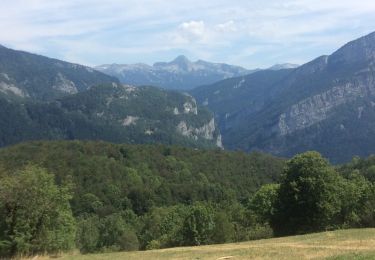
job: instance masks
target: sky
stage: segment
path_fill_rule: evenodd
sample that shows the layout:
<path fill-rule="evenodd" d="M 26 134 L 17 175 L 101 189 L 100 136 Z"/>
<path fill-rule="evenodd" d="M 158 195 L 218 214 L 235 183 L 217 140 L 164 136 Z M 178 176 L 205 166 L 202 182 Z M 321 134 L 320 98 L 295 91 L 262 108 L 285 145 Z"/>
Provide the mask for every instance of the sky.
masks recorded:
<path fill-rule="evenodd" d="M 73 0 L 1 0 L 0 11 L 0 44 L 7 47 L 31 52 L 76 63 L 92 66 L 113 63 L 125 64 L 141 62 L 151 64 L 157 61 L 169 61 L 180 55 L 184 55 L 193 60 L 201 59 L 214 62 L 220 62 L 243 66 L 249 69 L 268 67 L 275 64 L 288 62 L 302 64 L 324 54 L 330 54 L 347 42 L 369 33 L 375 30 L 375 0 L 369 0 L 203 0 Z"/>

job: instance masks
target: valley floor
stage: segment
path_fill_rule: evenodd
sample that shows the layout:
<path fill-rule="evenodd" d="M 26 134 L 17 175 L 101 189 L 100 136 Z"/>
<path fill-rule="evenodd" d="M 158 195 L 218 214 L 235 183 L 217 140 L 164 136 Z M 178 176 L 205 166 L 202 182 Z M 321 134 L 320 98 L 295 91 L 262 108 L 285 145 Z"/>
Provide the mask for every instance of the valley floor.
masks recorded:
<path fill-rule="evenodd" d="M 150 259 L 154 260 L 175 259 L 179 260 L 202 259 L 222 260 L 227 259 L 235 260 L 240 259 L 342 259 L 375 259 L 375 229 L 351 229 L 349 230 L 344 230 L 289 237 L 269 239 L 238 243 L 191 247 L 185 247 L 135 252 L 128 252 L 101 254 L 81 255 L 67 255 L 57 258 L 62 260 L 115 259 L 131 259 L 137 260 Z M 49 259 L 40 257 L 36 259 Z"/>

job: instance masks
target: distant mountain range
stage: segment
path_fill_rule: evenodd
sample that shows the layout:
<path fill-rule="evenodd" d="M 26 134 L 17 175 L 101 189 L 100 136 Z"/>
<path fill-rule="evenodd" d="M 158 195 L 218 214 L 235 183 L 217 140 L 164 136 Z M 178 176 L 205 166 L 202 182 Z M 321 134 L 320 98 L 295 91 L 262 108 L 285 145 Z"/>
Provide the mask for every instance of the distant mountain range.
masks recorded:
<path fill-rule="evenodd" d="M 200 104 L 205 105 L 215 113 L 220 125 L 224 146 L 229 149 L 260 150 L 283 156 L 291 156 L 297 153 L 308 150 L 317 150 L 335 162 L 341 162 L 351 159 L 353 155 L 366 156 L 375 152 L 375 32 L 347 44 L 329 56 L 322 56 L 295 69 L 286 69 L 275 71 L 268 70 L 256 72 L 250 75 L 228 79 L 209 85 L 199 87 L 191 91 Z"/>
<path fill-rule="evenodd" d="M 0 147 L 27 140 L 44 139 L 89 139 L 131 143 L 156 143 L 177 144 L 196 147 L 221 147 L 221 141 L 226 149 L 238 149 L 246 151 L 260 150 L 281 156 L 290 156 L 308 150 L 317 150 L 335 163 L 349 160 L 355 155 L 366 156 L 375 152 L 375 32 L 347 44 L 329 56 L 321 56 L 301 66 L 290 64 L 277 65 L 265 70 L 250 71 L 240 67 L 203 61 L 191 62 L 183 55 L 171 62 L 149 65 L 103 65 L 100 69 L 109 73 L 112 69 L 125 77 L 118 79 L 87 67 L 10 49 L 0 46 Z M 157 85 L 165 88 L 188 89 L 199 84 L 200 86 L 189 91 L 192 96 L 185 93 L 152 87 L 134 87 L 119 82 L 132 79 L 134 85 Z"/>
<path fill-rule="evenodd" d="M 116 78 L 111 77 L 87 67 L 20 51 L 13 50 L 0 46 L 0 147 L 24 141 L 46 139 L 64 139 L 103 140 L 121 143 L 153 143 L 176 144 L 195 147 L 221 147 L 221 138 L 212 115 L 207 109 L 197 106 L 195 99 L 187 94 L 159 89 L 154 87 L 134 87 L 120 84 Z"/>
<path fill-rule="evenodd" d="M 118 78 L 123 84 L 140 85 L 149 85 L 156 86 L 168 89 L 185 90 L 189 90 L 201 85 L 210 84 L 225 79 L 253 73 L 260 70 L 260 69 L 249 70 L 241 67 L 220 63 L 213 63 L 201 60 L 194 62 L 191 61 L 184 56 L 179 56 L 171 62 L 157 62 L 151 66 L 146 64 L 132 64 L 128 65 L 124 64 L 108 64 L 95 67 L 95 69 L 107 74 Z M 299 65 L 288 64 L 279 64 L 272 67 L 269 69 L 278 70 L 287 67 L 295 67 Z"/>
<path fill-rule="evenodd" d="M 276 64 L 272 66 L 265 70 L 276 70 L 289 69 L 293 69 L 299 67 L 299 65 L 290 63 L 285 63 L 281 64 Z"/>
<path fill-rule="evenodd" d="M 187 90 L 203 84 L 209 84 L 224 79 L 247 74 L 253 72 L 241 67 L 217 63 L 211 63 L 200 60 L 193 62 L 189 61 L 185 56 L 179 56 L 171 62 L 158 62 L 152 65 L 140 64 L 123 65 L 119 64 L 103 65 L 94 68 L 107 74 L 118 78 L 122 83 L 134 85 L 149 85 L 161 87 L 169 89 Z"/>

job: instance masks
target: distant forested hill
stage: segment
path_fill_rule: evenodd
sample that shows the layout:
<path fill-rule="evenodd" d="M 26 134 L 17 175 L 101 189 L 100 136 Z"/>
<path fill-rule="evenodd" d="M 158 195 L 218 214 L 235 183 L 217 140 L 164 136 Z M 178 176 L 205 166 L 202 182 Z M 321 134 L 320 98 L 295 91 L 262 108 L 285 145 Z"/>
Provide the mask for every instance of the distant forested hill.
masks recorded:
<path fill-rule="evenodd" d="M 84 140 L 104 140 L 119 143 L 153 143 L 176 144 L 197 147 L 221 147 L 220 135 L 212 115 L 204 108 L 198 107 L 195 101 L 191 96 L 176 92 L 163 90 L 153 87 L 142 87 L 136 88 L 115 83 L 111 84 L 100 85 L 79 93 L 70 95 L 48 102 L 35 101 L 27 98 L 18 100 L 11 99 L 7 96 L 0 96 L 0 146 L 3 146 L 29 140 L 79 139 Z"/>

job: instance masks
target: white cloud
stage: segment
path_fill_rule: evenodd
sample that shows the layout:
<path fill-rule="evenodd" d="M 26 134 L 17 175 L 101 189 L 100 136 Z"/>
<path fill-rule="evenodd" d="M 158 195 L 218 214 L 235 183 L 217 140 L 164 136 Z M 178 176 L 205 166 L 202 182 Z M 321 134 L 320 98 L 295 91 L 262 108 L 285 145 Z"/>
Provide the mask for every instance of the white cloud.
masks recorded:
<path fill-rule="evenodd" d="M 206 33 L 205 24 L 203 21 L 188 21 L 190 22 L 185 22 L 179 25 L 179 36 L 184 39 L 188 42 L 197 41 L 199 41 L 203 39 Z"/>
<path fill-rule="evenodd" d="M 230 21 L 216 25 L 216 30 L 222 33 L 232 32 L 236 32 L 237 30 L 237 28 L 234 21 L 232 20 L 230 20 Z"/>
<path fill-rule="evenodd" d="M 117 62 L 128 62 L 164 60 L 178 53 L 187 53 L 196 58 L 208 58 L 218 61 L 231 61 L 250 67 L 267 66 L 278 62 L 309 59 L 324 53 L 328 54 L 345 42 L 375 30 L 375 1 L 371 0 L 354 1 L 350 0 L 268 0 L 231 0 L 202 1 L 194 0 L 106 0 L 2 0 L 0 11 L 0 43 L 10 47 L 32 51 L 63 59 L 90 64 Z"/>

